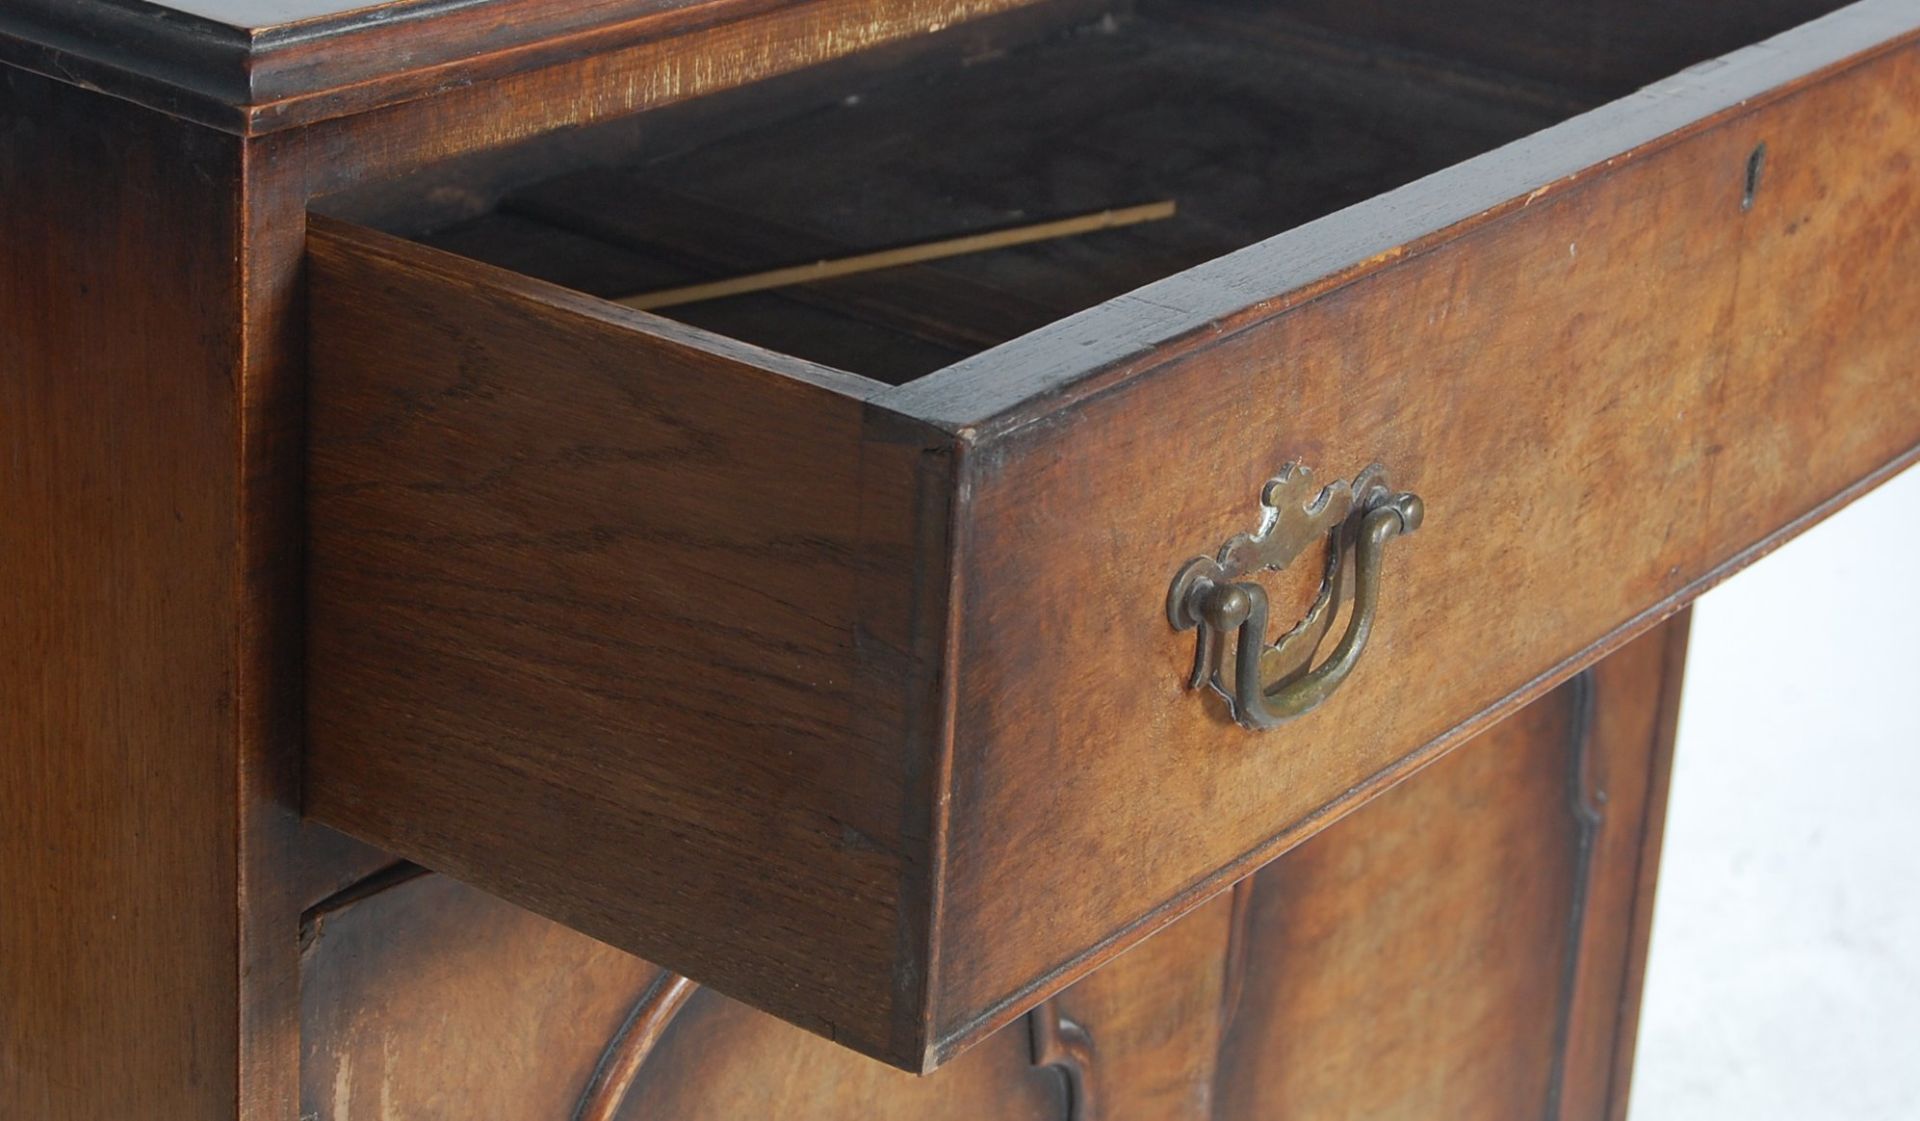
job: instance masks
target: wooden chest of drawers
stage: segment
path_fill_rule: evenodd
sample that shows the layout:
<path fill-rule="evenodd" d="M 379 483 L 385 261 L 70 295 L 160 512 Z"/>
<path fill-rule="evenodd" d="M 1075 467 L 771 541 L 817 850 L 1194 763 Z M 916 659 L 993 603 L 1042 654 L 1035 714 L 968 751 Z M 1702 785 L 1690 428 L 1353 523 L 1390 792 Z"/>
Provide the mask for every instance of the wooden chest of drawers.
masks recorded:
<path fill-rule="evenodd" d="M 1604 1116 L 1622 1111 L 1685 622 L 1694 595 L 1912 460 L 1920 443 L 1913 323 L 1920 322 L 1920 13 L 1902 1 L 1757 0 L 1678 15 L 1635 3 L 1477 1 L 1456 21 L 1411 4 L 892 0 L 492 2 L 293 9 L 269 27 L 204 2 L 168 11 L 30 3 L 1 18 L 0 229 L 15 246 L 0 294 L 18 447 L 4 500 L 35 546 L 0 559 L 21 593 L 5 661 L 28 734 L 5 761 L 10 962 L 0 1105 L 76 1118 L 163 1096 L 175 1116 L 967 1116 Z M 123 1087 L 86 1076 L 115 1047 L 141 1054 Z M 141 977 L 119 1003 L 100 970 Z"/>

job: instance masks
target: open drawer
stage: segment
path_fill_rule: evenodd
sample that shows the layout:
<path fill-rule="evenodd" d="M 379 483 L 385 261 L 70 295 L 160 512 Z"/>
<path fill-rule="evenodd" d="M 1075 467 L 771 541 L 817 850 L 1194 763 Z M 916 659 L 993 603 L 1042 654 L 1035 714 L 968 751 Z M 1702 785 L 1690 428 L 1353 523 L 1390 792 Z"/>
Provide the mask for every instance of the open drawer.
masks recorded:
<path fill-rule="evenodd" d="M 1471 28 L 1419 5 L 1171 0 L 1102 13 L 1076 1 L 1021 11 L 989 52 L 947 48 L 964 27 L 885 68 L 840 63 L 705 126 L 521 186 L 485 217 L 411 239 L 316 215 L 311 226 L 309 814 L 899 1066 L 930 1068 L 1671 611 L 1721 576 L 1911 459 L 1920 440 L 1920 11 L 1908 0 L 1869 0 L 1629 93 L 1688 61 L 1760 40 L 1833 5 L 1478 4 Z M 749 290 L 642 312 L 611 299 L 743 277 Z M 902 263 L 863 255 L 980 236 L 1010 245 Z M 826 258 L 853 271 L 827 280 L 763 275 Z"/>

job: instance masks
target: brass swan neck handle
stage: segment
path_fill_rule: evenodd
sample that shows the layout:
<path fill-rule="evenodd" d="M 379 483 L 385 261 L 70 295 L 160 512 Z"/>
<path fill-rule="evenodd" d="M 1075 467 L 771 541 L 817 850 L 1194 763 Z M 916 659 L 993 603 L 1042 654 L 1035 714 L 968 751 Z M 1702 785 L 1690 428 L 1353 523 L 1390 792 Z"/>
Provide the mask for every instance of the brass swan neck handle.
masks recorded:
<path fill-rule="evenodd" d="M 1264 517 L 1260 531 L 1230 539 L 1215 557 L 1195 557 L 1177 575 L 1168 596 L 1168 616 L 1175 629 L 1199 631 L 1190 688 L 1208 686 L 1225 699 L 1236 722 L 1252 730 L 1267 730 L 1310 712 L 1331 696 L 1353 671 L 1371 636 L 1378 608 L 1382 559 L 1387 542 L 1417 530 L 1424 519 L 1424 504 L 1415 493 L 1392 491 L 1380 466 L 1369 467 L 1351 482 L 1336 482 L 1313 495 L 1310 471 L 1291 464 L 1262 490 Z M 1264 586 L 1248 578 L 1258 571 L 1282 569 L 1324 534 L 1328 544 L 1327 570 L 1317 599 L 1302 620 L 1270 646 L 1266 641 L 1270 605 Z M 1348 625 L 1329 656 L 1316 667 L 1311 662 L 1336 618 L 1343 599 L 1353 599 Z M 1229 635 L 1237 635 L 1229 680 L 1225 648 Z"/>

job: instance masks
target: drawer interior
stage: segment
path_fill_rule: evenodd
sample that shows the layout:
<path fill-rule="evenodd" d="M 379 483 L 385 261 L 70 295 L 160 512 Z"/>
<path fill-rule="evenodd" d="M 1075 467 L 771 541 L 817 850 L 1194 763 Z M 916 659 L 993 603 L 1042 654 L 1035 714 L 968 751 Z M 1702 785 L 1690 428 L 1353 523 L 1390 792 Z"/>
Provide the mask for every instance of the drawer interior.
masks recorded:
<path fill-rule="evenodd" d="M 1159 204 L 1171 217 L 999 248 L 663 307 L 661 314 L 747 342 L 898 385 L 1133 289 L 1289 229 L 1552 124 L 1715 52 L 1736 48 L 1838 5 L 1824 0 L 1759 0 L 1644 11 L 1645 3 L 1569 2 L 1522 6 L 1481 0 L 1443 21 L 1418 4 L 1152 0 L 1107 10 L 1061 0 L 1051 21 L 1021 12 L 1015 30 L 880 67 L 853 62 L 762 93 L 752 110 L 707 115 L 701 127 L 658 131 L 624 151 L 506 189 L 488 211 L 422 234 L 429 244 L 604 297 L 621 298 L 849 257 Z"/>

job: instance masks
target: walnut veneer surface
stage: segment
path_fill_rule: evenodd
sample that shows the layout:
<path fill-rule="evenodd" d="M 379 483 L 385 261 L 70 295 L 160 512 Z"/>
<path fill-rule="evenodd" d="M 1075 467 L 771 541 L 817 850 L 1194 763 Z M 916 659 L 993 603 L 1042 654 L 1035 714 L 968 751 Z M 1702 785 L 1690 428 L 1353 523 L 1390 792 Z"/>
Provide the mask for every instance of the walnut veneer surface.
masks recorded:
<path fill-rule="evenodd" d="M 1735 0 L 1705 5 L 1474 0 L 1448 20 L 1411 1 L 640 0 L 246 4 L 20 0 L 0 20 L 0 860 L 0 1117 L 31 1119 L 834 1117 L 1622 1117 L 1691 597 L 1914 459 L 1920 443 L 1914 324 L 1920 321 L 1920 17 L 1906 1 Z M 1178 565 L 1254 524 L 1259 483 L 1296 459 L 1336 477 L 1378 460 L 1429 503 L 1427 524 L 1385 555 L 1377 627 L 1352 679 L 1317 713 L 1253 734 L 1185 680 L 1195 641 L 1168 624 L 1164 596 Z M 1030 199 L 1036 214 L 1099 208 L 1114 185 L 1188 200 L 1179 222 L 652 316 L 607 301 L 633 289 L 1000 224 Z M 1304 608 L 1321 574 L 1310 562 L 1262 576 L 1280 615 Z"/>

